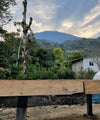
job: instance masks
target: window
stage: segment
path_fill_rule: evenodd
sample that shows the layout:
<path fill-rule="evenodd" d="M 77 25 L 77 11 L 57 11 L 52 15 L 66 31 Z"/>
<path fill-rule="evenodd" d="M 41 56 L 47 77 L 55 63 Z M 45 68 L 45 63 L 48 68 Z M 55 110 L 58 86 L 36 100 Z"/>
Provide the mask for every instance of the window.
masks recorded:
<path fill-rule="evenodd" d="M 91 66 L 94 66 L 94 63 L 93 62 L 89 62 L 90 67 Z"/>

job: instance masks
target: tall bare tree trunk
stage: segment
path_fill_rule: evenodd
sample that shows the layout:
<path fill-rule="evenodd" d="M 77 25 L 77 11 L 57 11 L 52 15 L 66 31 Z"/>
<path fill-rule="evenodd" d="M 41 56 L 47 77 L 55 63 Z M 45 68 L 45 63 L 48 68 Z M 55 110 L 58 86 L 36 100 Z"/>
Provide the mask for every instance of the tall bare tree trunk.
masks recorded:
<path fill-rule="evenodd" d="M 27 55 L 29 50 L 29 46 L 30 42 L 29 44 L 30 40 L 30 38 L 29 40 L 27 36 L 28 30 L 29 30 L 32 23 L 32 19 L 30 16 L 30 21 L 28 26 L 26 23 L 26 19 L 27 5 L 27 0 L 24 0 L 23 3 L 24 8 L 23 17 L 22 25 L 23 29 L 23 33 L 22 46 L 22 68 L 21 72 L 24 76 L 26 71 Z M 26 47 L 26 42 L 28 39 L 28 47 Z"/>
<path fill-rule="evenodd" d="M 22 47 L 22 68 L 21 73 L 25 75 L 26 69 L 26 54 L 25 56 L 26 48 L 26 43 L 27 33 L 25 32 L 26 28 L 26 19 L 27 5 L 27 1 L 25 1 L 27 0 L 23 1 L 24 8 L 23 17 L 23 22 L 22 20 L 23 28 L 23 34 Z"/>

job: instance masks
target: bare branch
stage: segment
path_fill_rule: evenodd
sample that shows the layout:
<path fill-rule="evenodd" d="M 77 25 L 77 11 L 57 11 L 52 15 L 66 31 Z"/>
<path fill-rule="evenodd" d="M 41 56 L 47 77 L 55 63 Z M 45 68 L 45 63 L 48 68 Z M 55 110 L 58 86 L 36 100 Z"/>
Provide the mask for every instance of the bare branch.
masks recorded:
<path fill-rule="evenodd" d="M 26 28 L 26 32 L 25 30 L 26 34 L 30 28 L 31 25 L 33 20 L 31 16 L 30 19 L 30 21 L 28 26 Z"/>

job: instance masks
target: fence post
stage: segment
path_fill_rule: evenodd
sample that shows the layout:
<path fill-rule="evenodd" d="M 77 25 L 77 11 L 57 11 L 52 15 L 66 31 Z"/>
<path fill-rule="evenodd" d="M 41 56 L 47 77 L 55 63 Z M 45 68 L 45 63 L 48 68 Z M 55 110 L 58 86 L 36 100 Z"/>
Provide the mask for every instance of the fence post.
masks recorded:
<path fill-rule="evenodd" d="M 92 94 L 88 94 L 87 97 L 87 115 L 89 116 L 93 116 L 92 107 Z"/>
<path fill-rule="evenodd" d="M 27 103 L 28 97 L 24 96 L 20 97 L 22 96 L 18 97 L 17 108 L 16 120 L 25 120 L 26 118 L 26 117 Z"/>

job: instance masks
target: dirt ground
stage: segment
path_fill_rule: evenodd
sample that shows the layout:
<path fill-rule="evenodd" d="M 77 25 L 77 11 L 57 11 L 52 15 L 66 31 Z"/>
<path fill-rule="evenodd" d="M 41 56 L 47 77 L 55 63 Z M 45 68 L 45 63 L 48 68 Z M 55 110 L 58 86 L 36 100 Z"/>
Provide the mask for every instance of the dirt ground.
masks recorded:
<path fill-rule="evenodd" d="M 68 106 L 69 105 L 58 106 L 47 106 L 28 108 L 27 111 L 27 120 L 100 120 L 100 104 L 93 104 L 93 109 L 94 117 L 90 117 L 92 118 L 86 116 L 85 114 L 87 113 L 87 108 L 86 104 L 82 106 L 78 105 L 74 105 Z M 11 109 L 13 108 L 7 109 L 8 108 L 1 110 L 0 111 L 0 120 L 15 120 L 16 113 L 16 109 Z"/>

